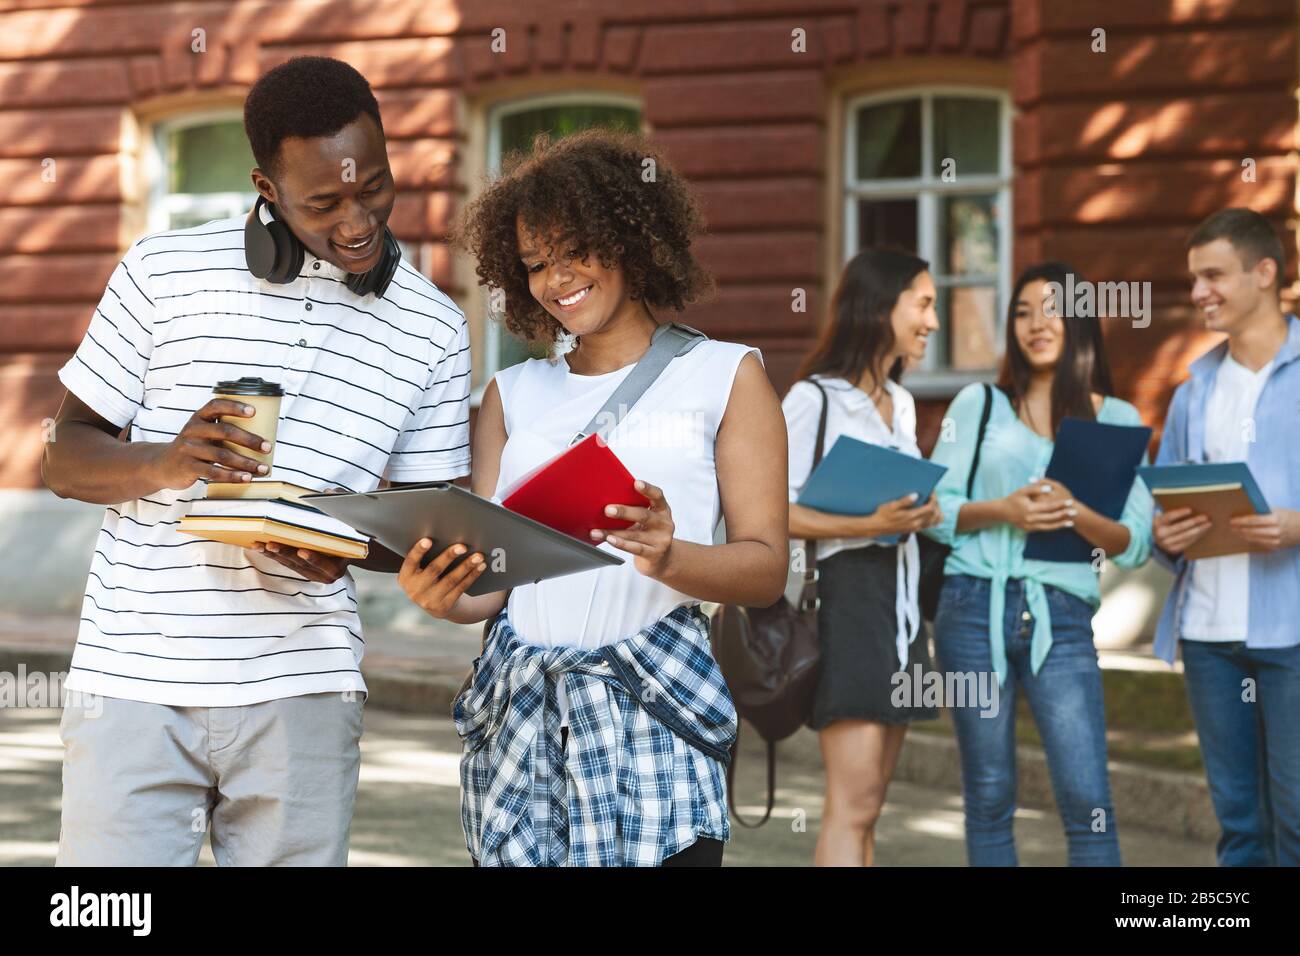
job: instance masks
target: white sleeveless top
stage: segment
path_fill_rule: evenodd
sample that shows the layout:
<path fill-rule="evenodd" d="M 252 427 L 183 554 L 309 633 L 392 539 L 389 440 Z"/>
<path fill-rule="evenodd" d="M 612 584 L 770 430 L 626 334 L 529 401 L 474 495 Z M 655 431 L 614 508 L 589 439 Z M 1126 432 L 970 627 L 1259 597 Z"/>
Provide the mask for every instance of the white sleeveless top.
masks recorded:
<path fill-rule="evenodd" d="M 710 545 L 721 514 L 715 462 L 715 440 L 741 360 L 755 348 L 707 339 L 673 360 L 605 440 L 632 475 L 662 489 L 673 516 L 676 539 Z M 508 621 L 524 641 L 541 646 L 600 647 L 626 639 L 679 607 L 701 601 L 641 574 L 635 567 L 635 556 L 603 542 L 598 547 L 625 560 L 623 564 L 514 587 L 508 601 Z M 502 402 L 507 433 L 494 500 L 498 501 L 520 477 L 566 448 L 576 433 L 587 425 L 634 366 L 630 365 L 602 375 L 574 375 L 563 357 L 555 359 L 531 359 L 495 374 Z"/>

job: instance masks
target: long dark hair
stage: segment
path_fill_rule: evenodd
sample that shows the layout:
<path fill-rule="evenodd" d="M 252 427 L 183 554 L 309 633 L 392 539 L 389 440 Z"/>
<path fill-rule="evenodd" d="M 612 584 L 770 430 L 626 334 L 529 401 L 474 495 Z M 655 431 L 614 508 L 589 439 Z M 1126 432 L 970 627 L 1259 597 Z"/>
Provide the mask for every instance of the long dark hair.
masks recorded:
<path fill-rule="evenodd" d="M 1096 307 L 1087 315 L 1076 315 L 1072 303 L 1065 300 L 1065 290 L 1084 281 L 1079 273 L 1061 261 L 1048 261 L 1025 269 L 1017 279 L 1008 306 L 1005 353 L 997 385 L 1008 395 L 1014 408 L 1019 411 L 1032 374 L 1030 365 L 1021 349 L 1015 333 L 1015 315 L 1019 299 L 1026 285 L 1039 280 L 1057 284 L 1063 291 L 1055 306 L 1064 327 L 1064 346 L 1055 368 L 1051 394 L 1051 431 L 1055 435 L 1062 419 L 1067 416 L 1095 420 L 1092 392 L 1106 396 L 1115 394 Z"/>
<path fill-rule="evenodd" d="M 885 383 L 876 380 L 876 370 L 880 357 L 888 353 L 895 343 L 891 315 L 900 295 L 910 287 L 915 277 L 929 268 L 929 263 L 908 252 L 894 248 L 872 247 L 858 252 L 845 267 L 832 300 L 830 317 L 813 349 L 800 366 L 796 380 L 801 380 L 814 374 L 841 377 L 857 385 L 865 374 L 870 374 L 873 390 Z M 896 383 L 901 377 L 904 363 L 900 357 L 885 373 Z"/>

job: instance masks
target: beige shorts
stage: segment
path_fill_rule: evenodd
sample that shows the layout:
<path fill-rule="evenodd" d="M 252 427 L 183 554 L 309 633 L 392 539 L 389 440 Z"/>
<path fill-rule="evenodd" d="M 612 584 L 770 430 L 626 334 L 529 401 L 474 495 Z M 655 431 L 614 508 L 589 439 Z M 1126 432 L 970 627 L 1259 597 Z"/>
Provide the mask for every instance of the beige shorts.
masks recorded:
<path fill-rule="evenodd" d="M 306 695 L 234 707 L 177 707 L 100 696 L 64 708 L 60 731 L 64 747 L 62 821 L 56 866 L 194 866 L 209 828 L 214 857 L 219 865 L 256 866 L 285 865 L 343 866 L 347 864 L 349 833 L 359 774 L 364 694 L 335 692 Z"/>

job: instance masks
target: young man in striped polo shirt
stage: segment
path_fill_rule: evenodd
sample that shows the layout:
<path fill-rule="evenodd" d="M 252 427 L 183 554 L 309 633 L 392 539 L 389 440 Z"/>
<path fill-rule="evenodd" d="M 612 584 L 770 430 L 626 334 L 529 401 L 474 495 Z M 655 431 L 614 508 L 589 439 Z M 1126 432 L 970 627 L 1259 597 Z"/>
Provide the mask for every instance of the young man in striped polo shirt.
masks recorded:
<path fill-rule="evenodd" d="M 374 490 L 385 476 L 395 485 L 468 475 L 469 349 L 465 316 L 447 296 L 405 262 L 366 295 L 348 285 L 349 276 L 378 276 L 395 191 L 377 104 L 364 77 L 339 60 L 304 56 L 270 71 L 249 91 L 244 119 L 256 161 L 252 182 L 303 249 L 301 267 L 260 279 L 249 273 L 242 217 L 143 237 L 114 271 L 80 348 L 59 374 L 68 390 L 42 464 L 46 483 L 60 496 L 109 505 L 94 550 L 68 688 L 102 696 L 102 715 L 69 707 L 61 727 L 65 750 L 60 865 L 183 865 L 195 863 L 208 825 L 219 864 L 345 864 L 358 771 L 364 685 L 359 668 L 364 646 L 348 561 L 312 552 L 270 547 L 248 550 L 179 534 L 175 526 L 209 481 L 246 481 L 265 472 L 256 460 L 221 446 L 222 439 L 259 451 L 263 438 L 215 418 L 247 414 L 241 401 L 212 400 L 215 383 L 250 375 L 279 383 L 284 391 L 275 446 L 274 476 L 316 489 Z M 373 543 L 365 568 L 396 572 L 402 559 Z"/>

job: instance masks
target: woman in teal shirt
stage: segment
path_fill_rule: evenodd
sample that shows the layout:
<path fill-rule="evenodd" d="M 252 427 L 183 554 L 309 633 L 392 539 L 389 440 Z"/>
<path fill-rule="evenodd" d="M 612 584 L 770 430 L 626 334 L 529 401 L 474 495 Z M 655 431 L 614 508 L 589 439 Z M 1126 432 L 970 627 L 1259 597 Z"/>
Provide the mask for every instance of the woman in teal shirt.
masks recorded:
<path fill-rule="evenodd" d="M 1127 569 L 1148 559 L 1152 501 L 1143 484 L 1136 478 L 1119 521 L 1112 520 L 1075 500 L 1063 483 L 1043 479 L 1061 420 L 1067 416 L 1120 425 L 1141 425 L 1137 409 L 1114 396 L 1099 322 L 1095 316 L 1075 316 L 1069 302 L 1056 309 L 1052 283 L 1060 296 L 1071 270 L 1061 263 L 1044 263 L 1019 276 L 1010 303 L 1004 364 L 996 388 L 968 385 L 953 400 L 931 459 L 949 468 L 936 491 L 944 520 L 924 533 L 951 547 L 935 623 L 936 650 L 945 671 L 996 677 L 998 693 L 992 710 L 973 704 L 952 708 L 961 757 L 968 857 L 970 865 L 1016 865 L 1012 820 L 1015 808 L 1015 694 L 1025 692 L 1044 745 L 1057 803 L 1066 830 L 1070 865 L 1119 865 L 1120 858 L 1109 786 L 1101 678 L 1090 621 L 1100 602 L 1098 579 L 1103 555 Z M 1091 562 L 1046 562 L 1023 557 L 1027 532 L 1072 528 L 1095 548 Z M 970 498 L 965 493 L 987 395 L 991 405 Z"/>

